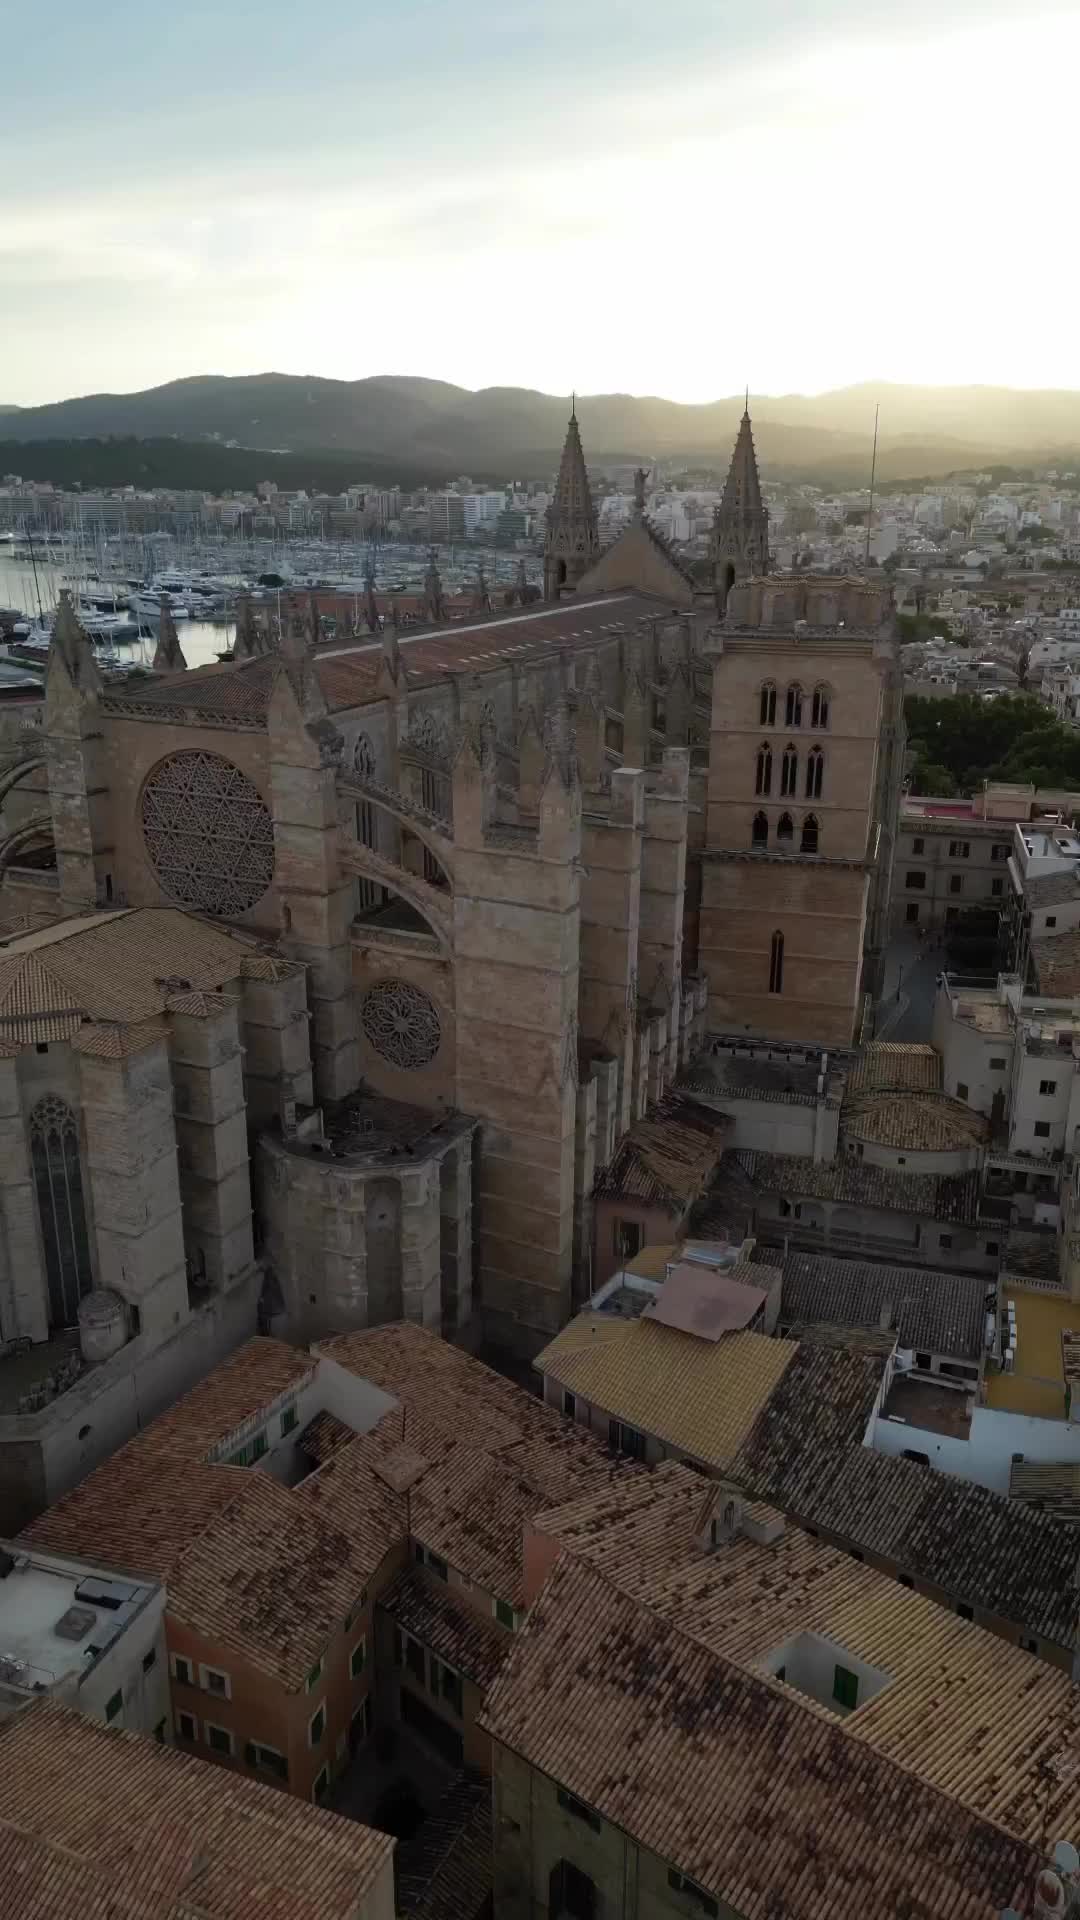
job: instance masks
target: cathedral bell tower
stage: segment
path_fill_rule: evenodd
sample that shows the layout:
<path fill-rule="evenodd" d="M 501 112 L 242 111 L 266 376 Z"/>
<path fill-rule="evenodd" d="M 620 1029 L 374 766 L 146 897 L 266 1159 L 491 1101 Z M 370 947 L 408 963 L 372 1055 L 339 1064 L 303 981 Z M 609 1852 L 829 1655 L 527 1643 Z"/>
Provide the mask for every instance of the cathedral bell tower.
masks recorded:
<path fill-rule="evenodd" d="M 544 601 L 558 600 L 562 594 L 575 591 L 580 580 L 600 556 L 600 543 L 596 512 L 592 501 L 575 409 L 572 405 L 553 501 L 547 510 L 544 546 Z"/>
<path fill-rule="evenodd" d="M 747 578 L 766 575 L 769 569 L 768 530 L 769 515 L 762 498 L 747 399 L 721 501 L 716 509 L 710 547 L 714 591 L 718 613 L 723 617 L 731 587 Z"/>

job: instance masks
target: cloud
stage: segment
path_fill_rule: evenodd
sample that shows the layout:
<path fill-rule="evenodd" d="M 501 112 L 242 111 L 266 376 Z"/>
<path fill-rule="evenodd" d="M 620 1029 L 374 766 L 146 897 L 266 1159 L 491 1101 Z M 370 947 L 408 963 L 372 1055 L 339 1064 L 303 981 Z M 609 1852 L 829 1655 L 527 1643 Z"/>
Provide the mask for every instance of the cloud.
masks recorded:
<path fill-rule="evenodd" d="M 1072 78 L 1080 51 L 1076 14 L 1019 15 L 997 0 L 852 6 L 688 0 L 668 22 L 635 0 L 555 0 L 508 9 L 489 0 L 403 0 L 380 16 L 330 0 L 314 17 L 274 1 L 172 13 L 105 0 L 105 15 L 78 13 L 54 83 L 21 49 L 24 180 L 0 228 L 6 398 L 30 400 L 109 386 L 131 387 L 197 371 L 422 372 L 464 383 L 645 390 L 696 400 L 739 387 L 816 389 L 862 377 L 1065 381 L 1076 378 L 1069 315 L 1080 289 L 1058 209 L 1071 173 Z M 995 276 L 1003 247 L 1021 242 L 1025 259 L 1053 262 L 1056 296 L 1032 316 Z M 118 111 L 102 112 L 95 76 L 112 59 Z M 86 60 L 74 111 L 70 86 L 79 56 Z"/>

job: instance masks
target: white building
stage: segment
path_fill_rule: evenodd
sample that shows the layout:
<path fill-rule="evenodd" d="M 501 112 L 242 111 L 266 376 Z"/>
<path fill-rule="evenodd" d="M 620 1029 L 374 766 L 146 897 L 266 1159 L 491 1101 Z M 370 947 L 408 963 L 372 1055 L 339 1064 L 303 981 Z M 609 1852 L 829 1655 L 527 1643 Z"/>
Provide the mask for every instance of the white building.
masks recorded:
<path fill-rule="evenodd" d="M 130 1580 L 94 1569 L 90 1564 L 17 1542 L 0 1543 L 0 1720 L 44 1693 L 98 1721 L 167 1739 L 171 1728 L 169 1683 L 164 1631 L 165 1587 L 142 1578 Z"/>

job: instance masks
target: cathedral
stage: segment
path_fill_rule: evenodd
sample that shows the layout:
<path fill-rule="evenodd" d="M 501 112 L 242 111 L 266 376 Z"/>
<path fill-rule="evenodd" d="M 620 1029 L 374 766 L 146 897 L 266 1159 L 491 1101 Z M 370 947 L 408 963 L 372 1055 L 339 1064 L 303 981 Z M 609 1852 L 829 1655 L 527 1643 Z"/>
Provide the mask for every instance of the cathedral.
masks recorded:
<path fill-rule="evenodd" d="M 715 519 L 705 578 L 684 563 L 647 517 L 642 474 L 629 527 L 603 550 L 576 413 L 571 417 L 545 533 L 543 597 L 451 623 L 433 586 L 430 619 L 400 634 L 371 613 L 366 635 L 341 643 L 294 619 L 272 637 L 245 611 L 232 660 L 190 670 L 167 628 L 151 675 L 105 683 L 67 599 L 56 621 L 40 723 L 1 738 L 0 1068 L 11 1173 L 0 1176 L 0 1340 L 36 1343 L 92 1319 L 86 1298 L 118 1298 L 125 1340 L 155 1353 L 195 1317 L 236 1299 L 268 1329 L 301 1341 L 402 1316 L 451 1334 L 473 1324 L 493 1346 L 527 1357 L 552 1337 L 592 1287 L 594 1183 L 621 1139 L 710 1040 L 757 1036 L 832 1050 L 857 1040 L 880 973 L 901 757 L 900 689 L 890 595 L 864 580 L 770 575 L 767 520 L 747 411 Z M 116 994 L 84 943 L 106 929 Z M 158 1129 L 153 1165 L 142 1147 L 141 1114 Z M 60 1177 L 76 1228 L 57 1226 Z"/>

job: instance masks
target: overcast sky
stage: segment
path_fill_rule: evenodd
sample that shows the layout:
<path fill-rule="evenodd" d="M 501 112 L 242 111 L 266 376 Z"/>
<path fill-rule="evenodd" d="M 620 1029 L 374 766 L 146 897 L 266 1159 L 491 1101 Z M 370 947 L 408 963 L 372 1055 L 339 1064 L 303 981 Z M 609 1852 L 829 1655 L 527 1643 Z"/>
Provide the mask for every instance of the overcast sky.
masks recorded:
<path fill-rule="evenodd" d="M 0 402 L 30 403 L 101 389 L 132 390 L 196 372 L 418 373 L 471 386 L 521 384 L 556 392 L 627 390 L 696 402 L 742 389 L 817 391 L 863 378 L 1080 387 L 1080 251 L 1076 239 L 1076 76 L 1080 68 L 1080 8 L 1013 0 L 648 0 L 143 0 L 38 0 L 6 25 L 2 46 L 4 193 L 0 206 Z"/>

